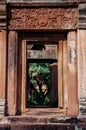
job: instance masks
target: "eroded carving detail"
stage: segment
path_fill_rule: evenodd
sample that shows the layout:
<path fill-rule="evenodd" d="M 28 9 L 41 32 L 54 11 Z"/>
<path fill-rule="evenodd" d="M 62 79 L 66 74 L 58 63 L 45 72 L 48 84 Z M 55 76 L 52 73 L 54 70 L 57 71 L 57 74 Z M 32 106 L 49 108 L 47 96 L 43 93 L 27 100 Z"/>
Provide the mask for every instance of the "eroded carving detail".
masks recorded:
<path fill-rule="evenodd" d="M 78 21 L 78 12 L 77 8 L 71 8 L 67 9 L 61 8 L 32 8 L 34 9 L 30 8 L 29 9 L 25 8 L 20 9 L 12 8 L 14 9 L 10 9 L 10 14 L 12 15 L 8 17 L 9 19 L 9 29 L 72 29 L 76 28 Z"/>

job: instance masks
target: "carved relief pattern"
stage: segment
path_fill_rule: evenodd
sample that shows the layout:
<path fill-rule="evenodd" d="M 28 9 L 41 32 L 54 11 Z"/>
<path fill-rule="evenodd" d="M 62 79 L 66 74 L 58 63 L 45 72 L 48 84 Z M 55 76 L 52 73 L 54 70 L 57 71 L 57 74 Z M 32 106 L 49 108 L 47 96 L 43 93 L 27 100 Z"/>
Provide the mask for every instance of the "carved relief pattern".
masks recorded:
<path fill-rule="evenodd" d="M 29 9 L 25 8 L 19 9 L 14 8 L 10 10 L 10 14 L 12 15 L 8 16 L 9 18 L 9 29 L 71 29 L 76 28 L 78 21 L 78 12 L 77 8 L 71 8 L 67 9 L 61 8 L 32 8 L 34 9 L 30 8 Z"/>

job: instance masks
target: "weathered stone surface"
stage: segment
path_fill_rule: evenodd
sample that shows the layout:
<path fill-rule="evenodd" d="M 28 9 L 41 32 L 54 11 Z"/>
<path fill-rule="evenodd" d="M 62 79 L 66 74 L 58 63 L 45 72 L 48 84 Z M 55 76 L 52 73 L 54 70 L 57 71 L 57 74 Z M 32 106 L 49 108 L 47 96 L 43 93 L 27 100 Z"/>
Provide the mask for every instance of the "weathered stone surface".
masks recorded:
<path fill-rule="evenodd" d="M 9 24 L 8 26 L 9 30 L 13 30 L 13 29 L 17 30 L 22 29 L 27 29 L 25 30 L 29 29 L 29 30 L 33 29 L 37 30 L 38 29 L 56 29 L 54 30 L 59 29 L 75 29 L 77 27 L 78 19 L 78 9 L 76 8 L 66 8 L 68 9 L 62 8 L 32 8 L 34 9 L 30 8 L 19 8 L 21 9 L 17 8 L 13 8 L 9 10 L 8 21 L 9 19 Z"/>
<path fill-rule="evenodd" d="M 4 114 L 5 110 L 5 106 L 0 106 L 0 114 Z"/>
<path fill-rule="evenodd" d="M 6 29 L 6 5 L 4 4 L 0 4 L 0 29 Z"/>
<path fill-rule="evenodd" d="M 3 106 L 5 105 L 5 98 L 1 98 L 3 99 L 0 99 L 0 105 Z"/>

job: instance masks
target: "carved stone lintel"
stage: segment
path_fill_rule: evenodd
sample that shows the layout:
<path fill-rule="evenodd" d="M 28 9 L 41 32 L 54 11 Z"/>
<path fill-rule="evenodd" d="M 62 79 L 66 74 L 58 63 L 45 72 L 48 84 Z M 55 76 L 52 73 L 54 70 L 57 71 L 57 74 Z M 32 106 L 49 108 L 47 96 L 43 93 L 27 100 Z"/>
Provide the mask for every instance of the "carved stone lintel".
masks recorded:
<path fill-rule="evenodd" d="M 32 8 L 34 9 L 30 8 L 19 8 L 21 9 L 17 8 L 13 8 L 9 10 L 10 14 L 8 17 L 9 19 L 9 23 L 8 27 L 10 31 L 11 30 L 16 29 L 16 30 L 21 29 L 36 29 L 34 30 L 39 29 L 39 30 L 42 29 L 56 29 L 54 30 L 59 29 L 75 29 L 77 27 L 78 19 L 78 9 L 76 8 L 66 8 L 68 9 L 62 8 Z"/>

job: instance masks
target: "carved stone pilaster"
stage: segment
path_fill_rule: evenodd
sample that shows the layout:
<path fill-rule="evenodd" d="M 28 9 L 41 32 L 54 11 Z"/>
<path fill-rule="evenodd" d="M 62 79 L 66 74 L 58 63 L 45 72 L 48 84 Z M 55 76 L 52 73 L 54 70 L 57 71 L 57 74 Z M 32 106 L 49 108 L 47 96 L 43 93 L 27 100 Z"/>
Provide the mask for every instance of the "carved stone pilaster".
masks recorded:
<path fill-rule="evenodd" d="M 79 104 L 79 114 L 81 115 L 85 115 L 86 113 L 86 39 L 85 41 L 86 37 L 86 30 L 78 30 L 78 45 L 77 49 L 78 53 L 77 51 L 78 57 L 78 90 Z"/>
<path fill-rule="evenodd" d="M 7 93 L 7 107 L 8 107 L 7 111 L 9 115 L 14 115 L 16 114 L 17 104 L 17 63 L 18 65 L 17 60 L 18 60 L 17 57 L 18 51 L 17 53 L 18 46 L 18 42 L 17 33 L 15 31 L 11 31 L 9 32 L 8 47 L 8 73 L 7 77 L 8 75 L 7 79 L 8 81 L 6 82 L 8 82 L 7 86 L 8 84 Z"/>
<path fill-rule="evenodd" d="M 68 46 L 68 53 L 67 51 L 68 55 L 68 60 L 67 67 L 68 81 L 67 79 L 68 87 L 68 103 L 69 107 L 68 114 L 71 115 L 77 115 L 78 113 L 78 97 L 77 82 L 77 52 L 76 54 L 77 46 L 77 35 L 76 31 L 70 31 L 67 36 Z"/>
<path fill-rule="evenodd" d="M 5 91 L 6 87 L 6 31 L 2 30 L 4 31 L 0 31 L 0 113 L 4 113 L 5 104 L 5 100 L 6 94 L 5 96 L 6 89 Z"/>

